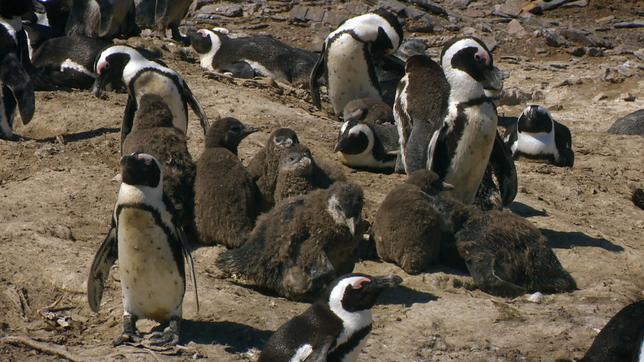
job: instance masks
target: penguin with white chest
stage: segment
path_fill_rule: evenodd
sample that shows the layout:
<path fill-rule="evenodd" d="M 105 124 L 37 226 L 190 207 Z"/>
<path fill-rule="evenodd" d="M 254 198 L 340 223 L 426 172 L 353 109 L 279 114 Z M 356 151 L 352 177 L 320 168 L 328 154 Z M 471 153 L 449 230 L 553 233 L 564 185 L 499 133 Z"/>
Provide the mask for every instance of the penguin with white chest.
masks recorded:
<path fill-rule="evenodd" d="M 395 287 L 401 283 L 402 279 L 395 275 L 383 277 L 374 277 L 362 274 L 349 274 L 340 277 L 333 282 L 324 295 L 302 314 L 295 317 L 279 328 L 269 339 L 260 356 L 259 362 L 276 362 L 289 361 L 293 362 L 312 361 L 334 361 L 351 362 L 356 361 L 371 331 L 373 320 L 371 308 L 375 305 L 378 297 L 385 289 Z"/>
<path fill-rule="evenodd" d="M 124 311 L 123 318 L 123 333 L 114 341 L 114 345 L 141 340 L 136 327 L 136 321 L 142 318 L 154 320 L 161 323 L 169 323 L 163 332 L 155 332 L 149 335 L 150 342 L 154 344 L 176 344 L 179 339 L 179 330 L 182 314 L 182 304 L 186 286 L 184 257 L 188 262 L 195 282 L 191 256 L 171 203 L 163 192 L 163 178 L 161 165 L 152 155 L 141 153 L 135 153 L 121 158 L 122 179 L 112 220 L 112 226 L 106 238 L 100 246 L 93 260 L 88 280 L 88 299 L 90 307 L 95 312 L 99 310 L 105 283 L 112 265 L 118 259 Z"/>
<path fill-rule="evenodd" d="M 574 163 L 574 154 L 571 147 L 572 143 L 572 139 L 570 131 L 566 126 L 556 121 L 545 107 L 538 105 L 529 105 L 522 112 L 514 124 L 510 126 L 509 131 L 505 136 L 506 142 L 510 147 L 515 158 L 522 157 L 537 159 L 541 159 L 561 167 L 572 167 Z"/>
<path fill-rule="evenodd" d="M 341 162 L 346 165 L 353 168 L 380 171 L 393 171 L 399 153 L 398 134 L 395 126 L 387 123 L 383 124 L 373 124 L 352 119 L 344 122 L 340 130 L 334 152 L 339 152 L 341 155 Z"/>
<path fill-rule="evenodd" d="M 140 99 L 144 94 L 151 93 L 161 96 L 167 103 L 172 113 L 174 126 L 186 134 L 188 118 L 187 109 L 188 103 L 199 119 L 205 135 L 208 125 L 208 120 L 204 111 L 200 104 L 194 96 L 184 79 L 176 72 L 156 62 L 147 59 L 137 50 L 128 46 L 116 45 L 105 49 L 96 60 L 94 68 L 98 76 L 93 87 L 94 94 L 99 97 L 107 85 L 117 86 L 124 84 L 128 91 L 128 97 L 121 128 L 121 143 L 131 130 Z"/>
<path fill-rule="evenodd" d="M 316 107 L 320 108 L 319 79 L 326 72 L 328 95 L 336 115 L 342 114 L 345 105 L 354 99 L 367 98 L 382 100 L 382 96 L 373 60 L 379 60 L 396 51 L 402 42 L 403 36 L 402 27 L 394 15 L 383 9 L 379 9 L 373 12 L 352 18 L 344 22 L 325 39 L 324 46 L 310 77 L 310 91 L 313 103 Z"/>

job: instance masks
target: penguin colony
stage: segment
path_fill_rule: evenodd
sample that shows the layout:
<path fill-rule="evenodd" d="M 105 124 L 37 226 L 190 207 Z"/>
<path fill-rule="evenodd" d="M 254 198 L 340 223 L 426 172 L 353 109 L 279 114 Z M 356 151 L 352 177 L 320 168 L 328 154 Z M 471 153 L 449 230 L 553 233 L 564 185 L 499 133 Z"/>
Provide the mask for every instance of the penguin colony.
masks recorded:
<path fill-rule="evenodd" d="M 380 258 L 398 265 L 409 274 L 418 274 L 434 263 L 464 264 L 481 291 L 510 298 L 529 292 L 565 293 L 576 289 L 575 281 L 563 268 L 537 228 L 509 211 L 489 210 L 480 200 L 498 199 L 497 208 L 511 203 L 516 193 L 517 181 L 513 157 L 540 158 L 557 166 L 573 167 L 571 132 L 542 106 L 530 105 L 510 123 L 502 141 L 498 133 L 496 107 L 490 95 L 502 90 L 502 80 L 489 49 L 474 37 L 454 38 L 445 44 L 438 63 L 419 51 L 403 60 L 392 56 L 403 42 L 403 31 L 395 15 L 381 9 L 347 20 L 329 34 L 316 63 L 313 54 L 267 37 L 233 38 L 225 28 L 192 30 L 184 37 L 178 27 L 191 1 L 74 0 L 56 2 L 42 1 L 48 25 L 22 22 L 20 17 L 35 18 L 30 2 L 7 2 L 0 13 L 0 138 L 16 140 L 13 130 L 16 110 L 26 125 L 35 113 L 34 89 L 91 89 L 98 98 L 106 89 L 126 91 L 128 98 L 121 124 L 121 178 L 109 232 L 95 254 L 86 288 L 91 309 L 98 312 L 111 266 L 118 260 L 123 307 L 123 330 L 113 344 L 137 343 L 144 339 L 155 345 L 178 344 L 187 276 L 191 276 L 197 307 L 199 303 L 191 250 L 196 244 L 226 246 L 214 264 L 231 278 L 292 300 L 314 301 L 311 307 L 279 328 L 267 342 L 259 361 L 356 361 L 374 323 L 371 310 L 381 292 L 403 282 L 399 276 L 375 277 L 353 273 L 357 247 L 364 233 L 362 187 L 347 180 L 343 172 L 314 157 L 292 128 L 276 128 L 246 167 L 238 157 L 239 144 L 258 129 L 231 117 L 210 120 L 183 78 L 145 49 L 113 44 L 110 38 L 135 34 L 144 26 L 162 32 L 169 27 L 175 40 L 193 46 L 203 69 L 243 77 L 263 76 L 309 86 L 314 106 L 321 107 L 320 80 L 324 77 L 333 112 L 342 119 L 335 148 L 346 166 L 380 172 L 406 172 L 409 179 L 392 190 L 380 206 L 370 233 Z M 642 359 L 642 320 L 642 301 L 620 312 L 601 333 L 583 360 Z M 188 105 L 194 110 L 204 131 L 205 149 L 196 163 L 189 154 L 186 139 Z M 140 318 L 161 322 L 163 329 L 142 336 L 135 325 Z M 388 97 L 383 85 L 395 79 L 395 97 Z M 614 347 L 617 336 L 628 335 L 627 346 Z M 618 124 L 610 132 L 638 133 Z"/>

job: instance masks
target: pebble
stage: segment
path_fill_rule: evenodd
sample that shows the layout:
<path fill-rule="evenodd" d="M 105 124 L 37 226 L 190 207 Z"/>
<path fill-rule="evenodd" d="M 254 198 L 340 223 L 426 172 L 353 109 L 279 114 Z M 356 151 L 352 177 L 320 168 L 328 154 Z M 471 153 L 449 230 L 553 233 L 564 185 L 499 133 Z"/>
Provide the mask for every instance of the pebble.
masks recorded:
<path fill-rule="evenodd" d="M 636 96 L 629 92 L 628 92 L 620 95 L 620 99 L 627 102 L 633 102 L 636 100 Z"/>
<path fill-rule="evenodd" d="M 543 301 L 544 297 L 544 295 L 540 292 L 535 292 L 527 297 L 527 300 L 534 303 L 540 303 Z"/>
<path fill-rule="evenodd" d="M 603 93 L 600 93 L 593 97 L 593 102 L 597 102 L 602 100 L 606 100 L 608 97 L 607 95 Z"/>
<path fill-rule="evenodd" d="M 506 0 L 505 4 L 495 5 L 492 14 L 497 16 L 504 17 L 509 17 L 513 18 L 518 17 L 521 11 L 521 8 L 523 4 L 523 0 Z"/>
<path fill-rule="evenodd" d="M 509 35 L 514 36 L 521 38 L 528 34 L 527 33 L 525 29 L 517 19 L 512 19 L 508 24 L 506 30 L 507 31 Z"/>

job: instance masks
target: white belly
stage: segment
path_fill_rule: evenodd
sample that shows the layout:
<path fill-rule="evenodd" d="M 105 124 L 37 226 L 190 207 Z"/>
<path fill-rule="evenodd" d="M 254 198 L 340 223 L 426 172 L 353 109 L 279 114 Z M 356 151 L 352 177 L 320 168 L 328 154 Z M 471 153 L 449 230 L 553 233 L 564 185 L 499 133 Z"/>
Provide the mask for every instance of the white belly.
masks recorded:
<path fill-rule="evenodd" d="M 496 132 L 497 118 L 491 104 L 486 103 L 479 107 L 469 107 L 464 110 L 468 118 L 468 122 L 459 141 L 445 178 L 445 182 L 453 185 L 454 189 L 446 193 L 467 204 L 472 204 L 488 163 Z"/>
<path fill-rule="evenodd" d="M 364 44 L 354 39 L 348 34 L 343 34 L 332 43 L 327 51 L 328 93 L 336 115 L 341 114 L 345 106 L 349 101 L 360 98 L 368 98 L 381 100 L 381 96 L 378 90 L 371 82 L 369 75 L 369 69 L 365 59 Z"/>
<path fill-rule="evenodd" d="M 124 310 L 140 318 L 152 319 L 158 321 L 165 321 L 174 316 L 180 317 L 183 297 L 185 290 L 185 282 L 181 275 L 164 231 L 155 222 L 151 213 L 143 210 L 132 208 L 124 208 L 119 216 L 117 233 L 118 237 L 118 255 Z"/>
<path fill-rule="evenodd" d="M 346 165 L 352 167 L 359 167 L 379 169 L 380 168 L 390 168 L 395 166 L 395 159 L 391 161 L 380 161 L 374 158 L 372 153 L 370 151 L 366 151 L 359 154 L 349 154 L 341 153 L 341 162 Z"/>
<path fill-rule="evenodd" d="M 554 129 L 549 133 L 542 132 L 540 133 L 534 133 L 522 132 L 518 133 L 518 138 L 516 148 L 513 152 L 519 152 L 530 155 L 554 155 L 556 159 L 558 156 L 558 152 L 554 138 Z"/>

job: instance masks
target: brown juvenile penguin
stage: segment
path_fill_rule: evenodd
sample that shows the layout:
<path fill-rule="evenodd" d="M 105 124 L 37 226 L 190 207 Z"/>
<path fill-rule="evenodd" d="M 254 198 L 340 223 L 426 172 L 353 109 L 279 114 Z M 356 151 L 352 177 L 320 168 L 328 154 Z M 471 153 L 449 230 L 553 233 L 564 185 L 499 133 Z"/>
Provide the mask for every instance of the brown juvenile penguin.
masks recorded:
<path fill-rule="evenodd" d="M 257 223 L 245 244 L 239 248 L 226 251 L 218 257 L 217 266 L 227 274 L 237 274 L 248 280 L 253 285 L 273 291 L 279 295 L 294 300 L 310 300 L 319 294 L 337 276 L 351 272 L 355 263 L 354 253 L 360 234 L 355 227 L 360 224 L 363 204 L 363 193 L 358 185 L 338 181 L 327 190 L 315 190 L 305 195 L 288 199 L 278 205 L 274 209 L 258 218 Z"/>
<path fill-rule="evenodd" d="M 295 144 L 285 152 L 280 159 L 279 169 L 274 196 L 275 205 L 289 197 L 303 195 L 315 188 L 312 181 L 313 171 L 313 163 L 310 151 L 307 147 L 301 144 Z"/>
<path fill-rule="evenodd" d="M 343 121 L 354 120 L 358 120 L 362 122 L 374 124 L 394 124 L 395 122 L 392 108 L 387 104 L 380 100 L 369 98 L 361 98 L 350 101 L 346 104 L 343 110 Z"/>
<path fill-rule="evenodd" d="M 190 240 L 193 241 L 195 237 L 194 214 L 194 191 L 193 187 L 195 178 L 196 168 L 191 156 L 188 151 L 185 134 L 173 126 L 173 115 L 166 102 L 157 94 L 145 94 L 140 99 L 139 110 L 136 114 L 132 131 L 126 136 L 122 149 L 122 155 L 129 155 L 136 152 L 149 154 L 155 157 L 163 167 L 163 191 L 169 198 L 177 212 L 177 216 Z"/>
<path fill-rule="evenodd" d="M 258 196 L 255 184 L 237 156 L 237 148 L 239 144 L 246 136 L 257 131 L 254 127 L 248 126 L 233 118 L 224 118 L 212 124 L 207 131 L 205 149 L 197 163 L 197 169 L 195 183 L 195 219 L 200 241 L 206 244 L 218 243 L 230 248 L 239 247 L 244 241 L 246 234 L 252 230 L 255 219 L 258 214 Z"/>
<path fill-rule="evenodd" d="M 300 144 L 297 134 L 291 128 L 279 128 L 271 133 L 265 145 L 250 161 L 247 169 L 252 178 L 255 182 L 259 191 L 263 210 L 269 210 L 274 204 L 274 193 L 277 180 L 280 158 L 286 150 L 296 144 Z"/>
<path fill-rule="evenodd" d="M 396 264 L 409 274 L 417 274 L 421 272 L 429 265 L 439 259 L 441 245 L 446 243 L 445 239 L 451 236 L 440 212 L 436 209 L 430 196 L 450 187 L 439 180 L 438 174 L 428 170 L 418 170 L 411 174 L 405 183 L 397 186 L 387 195 L 377 212 L 373 227 L 373 237 L 379 257 L 384 260 Z"/>

